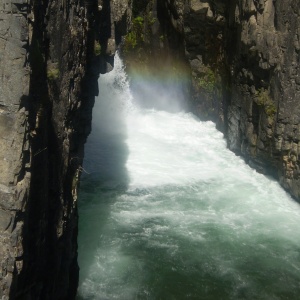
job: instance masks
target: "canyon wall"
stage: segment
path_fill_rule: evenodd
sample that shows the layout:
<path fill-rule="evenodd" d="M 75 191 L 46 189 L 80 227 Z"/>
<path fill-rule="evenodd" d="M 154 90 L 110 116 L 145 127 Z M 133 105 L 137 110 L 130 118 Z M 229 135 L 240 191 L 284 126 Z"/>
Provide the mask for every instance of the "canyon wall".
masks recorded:
<path fill-rule="evenodd" d="M 296 199 L 300 199 L 299 165 L 300 137 L 300 111 L 299 58 L 300 2 L 295 0 L 231 0 L 227 1 L 215 0 L 158 0 L 161 16 L 160 23 L 172 28 L 175 38 L 167 37 L 173 42 L 168 44 L 175 49 L 179 48 L 177 35 L 182 36 L 185 44 L 185 56 L 189 62 L 192 80 L 191 99 L 192 110 L 202 118 L 216 122 L 218 128 L 224 132 L 228 142 L 228 147 L 236 153 L 243 156 L 248 163 L 260 172 L 274 176 Z"/>
<path fill-rule="evenodd" d="M 126 29 L 130 17 L 127 2 L 98 0 L 0 0 L 0 178 L 0 299 L 75 299 L 78 279 L 77 250 L 77 188 L 82 167 L 83 145 L 91 129 L 91 114 L 95 95 L 99 94 L 97 81 L 100 71 L 104 73 L 112 68 L 116 42 Z"/>
<path fill-rule="evenodd" d="M 1 13 L 1 56 L 0 60 L 1 84 L 0 104 L 1 108 L 1 150 L 0 155 L 1 173 L 0 177 L 1 187 L 1 236 L 0 256 L 1 260 L 0 299 L 61 299 L 74 292 L 78 274 L 76 240 L 77 232 L 76 181 L 82 158 L 82 147 L 79 142 L 90 130 L 79 112 L 91 100 L 81 94 L 81 82 L 85 74 L 87 31 L 86 10 L 75 1 L 71 4 L 67 1 L 32 1 L 20 0 L 10 1 L 0 0 Z"/>

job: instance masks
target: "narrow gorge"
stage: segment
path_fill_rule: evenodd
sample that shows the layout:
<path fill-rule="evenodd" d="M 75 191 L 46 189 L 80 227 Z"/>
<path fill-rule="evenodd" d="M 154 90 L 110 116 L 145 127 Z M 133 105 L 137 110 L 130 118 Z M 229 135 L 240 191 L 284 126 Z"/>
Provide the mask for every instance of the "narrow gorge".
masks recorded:
<path fill-rule="evenodd" d="M 96 98 L 93 114 L 93 129 L 85 148 L 84 167 L 86 171 L 82 176 L 78 206 L 80 215 L 78 242 L 80 274 L 78 299 L 212 299 L 297 299 L 300 291 L 299 230 L 300 206 L 274 181 L 256 172 L 227 148 L 223 134 L 216 130 L 214 122 L 200 120 L 192 114 L 183 111 L 181 99 L 170 88 L 170 82 L 166 79 L 161 83 L 139 71 L 135 75 L 135 86 L 139 86 L 139 92 L 132 93 L 120 58 L 116 54 L 114 70 L 100 77 L 98 85 L 103 94 Z M 153 101 L 140 93 L 142 89 L 151 93 L 153 99 L 159 99 L 158 108 L 149 106 Z"/>
<path fill-rule="evenodd" d="M 106 279 L 115 275 L 134 258 L 120 256 L 119 264 L 103 266 L 103 275 L 98 269 L 96 281 L 90 280 L 87 267 L 80 265 L 82 278 L 79 287 L 79 297 L 86 299 L 135 299 L 147 299 L 195 297 L 201 293 L 193 280 L 201 280 L 207 288 L 203 294 L 210 299 L 241 299 L 295 297 L 299 292 L 299 209 L 300 189 L 299 173 L 300 113 L 299 95 L 300 5 L 299 0 L 131 0 L 0 0 L 0 249 L 0 299 L 75 299 L 79 282 L 78 250 L 78 200 L 82 225 L 89 220 L 84 198 L 91 187 L 88 180 L 96 171 L 95 193 L 102 192 L 103 202 L 99 209 L 92 199 L 87 201 L 104 222 L 99 225 L 92 220 L 79 230 L 95 231 L 90 226 L 102 226 L 108 215 L 114 216 L 101 234 L 108 244 L 122 241 L 117 232 L 142 238 L 126 245 L 126 251 L 133 251 L 131 247 L 138 246 L 141 264 L 132 269 L 139 277 L 127 284 L 111 281 L 100 292 L 95 282 L 99 280 L 105 285 Z M 162 268 L 160 272 L 181 283 L 186 281 L 185 273 L 176 273 L 176 267 L 193 270 L 189 296 L 178 288 L 170 292 L 172 281 L 163 283 L 142 270 L 148 269 L 141 260 L 146 246 L 153 251 L 156 245 L 161 251 L 161 266 L 168 260 L 178 277 Z M 230 255 L 235 253 L 237 269 L 253 261 L 251 255 L 239 257 L 238 252 L 251 253 L 251 241 L 271 260 L 261 262 L 263 273 L 249 284 L 229 266 Z M 261 283 L 268 285 L 268 264 L 274 265 L 272 281 L 280 279 L 279 290 L 262 291 Z M 95 140 L 95 132 L 99 132 L 97 148 L 104 151 L 92 153 L 84 146 L 91 131 L 92 110 L 94 126 L 91 140 Z M 135 108 L 128 99 L 142 99 L 144 111 L 127 118 L 121 117 L 124 108 L 128 106 L 129 116 Z M 244 247 L 238 251 L 233 241 L 227 249 L 228 258 L 212 250 L 229 243 L 221 239 L 223 233 Z M 91 235 L 92 241 L 87 237 L 87 254 L 98 251 L 99 265 L 102 251 L 96 236 Z M 135 287 L 143 280 L 168 286 L 166 291 L 159 285 L 155 291 L 147 289 L 137 291 Z M 129 80 L 123 78 L 122 64 L 116 53 L 117 48 L 124 60 Z M 201 252 L 198 257 L 181 247 L 186 243 Z M 110 107 L 94 106 L 95 99 L 100 102 L 111 97 Z M 269 181 L 260 173 L 271 176 L 292 196 L 294 201 L 273 181 Z M 103 172 L 93 170 L 99 158 L 106 167 Z M 231 195 L 225 205 L 220 202 L 222 190 Z M 105 248 L 113 254 L 102 259 L 119 261 L 113 255 L 118 249 Z M 173 265 L 174 261 L 189 258 L 190 265 Z M 217 282 L 228 284 L 229 290 L 214 289 Z M 245 161 L 249 166 L 227 150 L 226 146 Z M 205 262 L 212 251 L 216 260 Z M 229 277 L 223 282 L 218 275 L 226 273 Z M 232 189 L 239 176 L 243 183 Z M 79 245 L 79 257 L 84 257 L 84 249 Z M 262 227 L 262 232 L 253 227 L 256 222 Z M 148 257 L 155 271 L 159 267 Z M 115 132 L 118 140 L 107 138 Z M 81 176 L 83 180 L 80 194 L 78 189 Z M 200 161 L 205 153 L 208 164 Z M 101 80 L 108 80 L 109 91 Z M 151 161 L 156 161 L 156 168 L 152 169 Z M 119 286 L 112 292 L 110 284 Z M 219 225 L 225 230 L 222 234 L 218 231 Z M 130 90 L 123 89 L 130 81 Z M 242 198 L 233 195 L 238 190 Z M 179 231 L 169 231 L 178 225 Z M 282 253 L 287 253 L 280 265 Z M 238 210 L 241 200 L 246 203 Z M 276 235 L 269 227 L 277 228 Z M 213 237 L 204 245 L 207 236 Z M 223 135 L 215 129 L 212 120 Z M 237 288 L 230 289 L 232 281 Z M 180 205 L 185 198 L 186 206 Z M 149 142 L 159 140 L 158 144 Z"/>

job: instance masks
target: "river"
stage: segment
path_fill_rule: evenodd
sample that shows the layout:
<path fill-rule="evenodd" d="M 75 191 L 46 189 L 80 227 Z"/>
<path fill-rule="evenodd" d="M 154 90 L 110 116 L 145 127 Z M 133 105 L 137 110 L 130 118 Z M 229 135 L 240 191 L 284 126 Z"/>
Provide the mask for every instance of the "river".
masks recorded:
<path fill-rule="evenodd" d="M 121 60 L 116 56 L 114 70 L 100 77 L 99 82 L 100 97 L 96 99 L 93 115 L 93 129 L 85 148 L 84 168 L 87 173 L 82 176 L 79 204 L 79 252 L 80 280 L 78 299 L 101 300 L 119 299 L 123 300 L 140 299 L 212 299 L 300 299 L 300 206 L 274 181 L 258 173 L 245 164 L 243 160 L 227 149 L 225 139 L 212 122 L 202 122 L 190 113 L 180 112 L 170 112 L 141 107 L 131 94 Z"/>

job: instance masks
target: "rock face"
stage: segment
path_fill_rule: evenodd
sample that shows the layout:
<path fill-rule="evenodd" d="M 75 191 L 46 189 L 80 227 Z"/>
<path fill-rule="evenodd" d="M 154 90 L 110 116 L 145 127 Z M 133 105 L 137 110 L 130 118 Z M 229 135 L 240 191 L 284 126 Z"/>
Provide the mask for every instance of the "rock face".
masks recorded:
<path fill-rule="evenodd" d="M 299 200 L 300 196 L 299 165 L 298 155 L 299 151 L 299 103 L 298 99 L 300 95 L 299 76 L 299 49 L 300 1 L 271 1 L 244 1 L 240 6 L 232 7 L 229 16 L 233 30 L 237 33 L 237 40 L 233 55 L 229 57 L 231 46 L 226 45 L 227 57 L 227 63 L 231 71 L 231 102 L 228 109 L 228 134 L 229 148 L 244 155 L 248 159 L 249 163 L 263 172 L 273 173 L 290 193 Z"/>
<path fill-rule="evenodd" d="M 85 9 L 74 1 L 72 5 L 59 1 L 32 1 L 18 0 L 12 1 L 0 0 L 1 13 L 1 51 L 0 66 L 1 77 L 0 120 L 1 141 L 0 164 L 1 171 L 0 180 L 1 192 L 0 211 L 1 219 L 0 238 L 1 280 L 0 297 L 14 299 L 61 299 L 74 293 L 78 274 L 76 244 L 77 226 L 76 189 L 82 154 L 82 143 L 89 129 L 87 120 L 81 118 L 81 113 L 90 101 L 90 97 L 81 94 L 81 85 L 85 72 L 87 33 L 87 22 L 85 18 Z"/>
<path fill-rule="evenodd" d="M 159 0 L 160 6 L 165 10 L 164 14 L 169 19 L 173 29 L 184 38 L 186 55 L 190 63 L 192 74 L 192 101 L 193 111 L 205 119 L 212 119 L 225 134 L 227 138 L 229 148 L 238 154 L 244 156 L 247 162 L 261 172 L 274 175 L 281 183 L 295 198 L 300 199 L 299 162 L 299 113 L 300 105 L 298 99 L 300 95 L 299 66 L 299 58 L 300 2 L 293 0 L 232 0 L 228 1 L 214 0 Z"/>
<path fill-rule="evenodd" d="M 111 68 L 116 43 L 126 29 L 130 16 L 127 1 L 116 1 L 72 0 L 0 0 L 0 168 L 0 299 L 75 299 L 78 277 L 77 252 L 77 187 L 82 169 L 83 145 L 90 131 L 91 115 L 94 98 L 98 93 L 97 79 L 100 71 L 105 72 Z"/>

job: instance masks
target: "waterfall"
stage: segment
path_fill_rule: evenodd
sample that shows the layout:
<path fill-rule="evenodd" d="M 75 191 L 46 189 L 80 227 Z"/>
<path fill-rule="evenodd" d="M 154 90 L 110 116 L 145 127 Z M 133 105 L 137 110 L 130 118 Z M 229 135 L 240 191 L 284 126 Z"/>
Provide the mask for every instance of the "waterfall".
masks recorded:
<path fill-rule="evenodd" d="M 116 55 L 114 70 L 100 77 L 99 82 L 100 97 L 96 100 L 93 117 L 93 129 L 86 146 L 84 167 L 87 172 L 82 179 L 79 206 L 80 221 L 79 226 L 79 262 L 81 270 L 78 299 L 213 299 L 298 299 L 300 292 L 300 206 L 274 181 L 258 173 L 227 149 L 223 134 L 218 132 L 212 122 L 202 122 L 191 114 L 178 110 L 171 112 L 141 106 L 142 100 L 132 97 L 121 59 Z M 164 101 L 172 104 L 172 96 L 169 100 L 164 92 Z"/>

